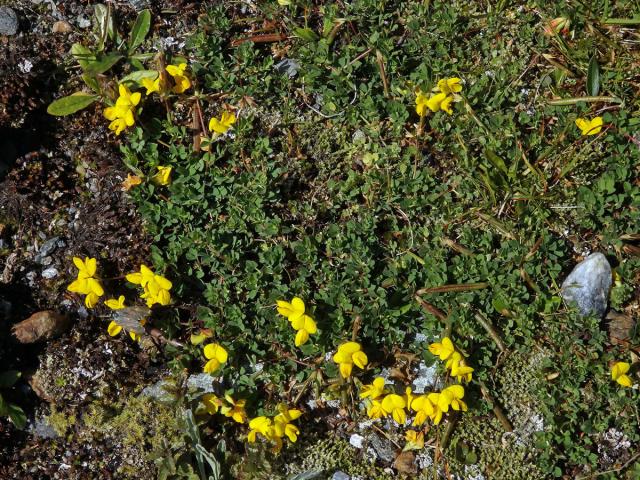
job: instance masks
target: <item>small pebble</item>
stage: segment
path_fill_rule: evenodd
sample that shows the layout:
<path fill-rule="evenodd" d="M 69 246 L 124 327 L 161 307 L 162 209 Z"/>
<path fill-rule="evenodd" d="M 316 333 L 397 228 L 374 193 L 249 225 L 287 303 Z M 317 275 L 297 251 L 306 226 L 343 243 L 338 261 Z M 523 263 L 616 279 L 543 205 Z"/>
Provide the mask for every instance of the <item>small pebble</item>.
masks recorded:
<path fill-rule="evenodd" d="M 72 31 L 72 26 L 66 21 L 62 20 L 60 21 L 56 21 L 53 25 L 52 29 L 53 33 L 68 33 Z"/>
<path fill-rule="evenodd" d="M 55 267 L 51 267 L 46 269 L 42 272 L 42 277 L 47 279 L 51 279 L 56 277 L 57 276 L 59 272 L 58 271 Z"/>
<path fill-rule="evenodd" d="M 78 15 L 76 22 L 77 23 L 79 27 L 84 29 L 89 27 L 91 26 L 91 22 L 86 16 L 82 15 Z"/>
<path fill-rule="evenodd" d="M 8 7 L 0 7 L 0 35 L 15 35 L 18 30 L 18 18 L 16 12 L 12 9 Z"/>

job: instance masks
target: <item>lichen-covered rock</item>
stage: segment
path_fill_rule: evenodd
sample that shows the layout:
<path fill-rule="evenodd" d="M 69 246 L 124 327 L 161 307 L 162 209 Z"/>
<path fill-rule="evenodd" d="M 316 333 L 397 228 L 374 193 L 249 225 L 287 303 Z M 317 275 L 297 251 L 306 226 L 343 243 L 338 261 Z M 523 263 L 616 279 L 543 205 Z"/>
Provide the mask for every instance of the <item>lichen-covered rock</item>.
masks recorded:
<path fill-rule="evenodd" d="M 612 282 L 612 273 L 611 268 L 605 256 L 601 253 L 593 253 L 577 265 L 562 284 L 561 295 L 568 306 L 576 306 L 580 315 L 585 316 L 594 315 L 600 318 L 605 314 L 607 307 L 607 301 Z"/>

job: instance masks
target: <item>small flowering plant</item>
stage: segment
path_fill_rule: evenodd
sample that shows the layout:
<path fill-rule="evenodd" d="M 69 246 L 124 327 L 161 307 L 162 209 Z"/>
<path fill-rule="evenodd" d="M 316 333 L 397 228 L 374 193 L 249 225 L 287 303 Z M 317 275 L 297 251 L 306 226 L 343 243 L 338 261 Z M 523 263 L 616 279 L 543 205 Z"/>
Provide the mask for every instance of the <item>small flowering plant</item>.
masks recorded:
<path fill-rule="evenodd" d="M 462 91 L 462 82 L 460 78 L 454 77 L 443 79 L 438 81 L 437 86 L 433 89 L 433 93 L 427 94 L 419 90 L 416 93 L 416 113 L 422 118 L 426 116 L 429 111 L 435 113 L 442 110 L 451 116 L 453 113 L 452 104 L 460 100 L 458 93 Z"/>
<path fill-rule="evenodd" d="M 78 270 L 76 279 L 67 287 L 68 291 L 85 295 L 84 303 L 87 308 L 93 308 L 97 304 L 100 297 L 104 295 L 104 290 L 99 279 L 96 277 L 97 263 L 96 259 L 87 257 L 83 260 L 78 257 L 73 257 L 73 262 Z"/>

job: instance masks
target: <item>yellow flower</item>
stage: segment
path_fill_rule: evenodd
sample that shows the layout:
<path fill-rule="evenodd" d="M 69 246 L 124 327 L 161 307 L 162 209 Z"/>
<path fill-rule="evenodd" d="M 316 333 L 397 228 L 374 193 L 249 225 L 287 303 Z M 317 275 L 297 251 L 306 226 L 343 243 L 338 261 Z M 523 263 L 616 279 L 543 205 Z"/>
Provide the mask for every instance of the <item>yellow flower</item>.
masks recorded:
<path fill-rule="evenodd" d="M 221 116 L 221 119 L 219 120 L 215 117 L 210 120 L 209 125 L 209 130 L 218 134 L 224 134 L 234 125 L 236 121 L 236 115 L 232 112 L 224 111 Z"/>
<path fill-rule="evenodd" d="M 384 388 L 385 384 L 385 381 L 383 377 L 378 377 L 373 380 L 372 384 L 367 385 L 363 385 L 362 390 L 359 396 L 363 399 L 369 397 L 374 401 L 386 393 Z"/>
<path fill-rule="evenodd" d="M 297 332 L 295 339 L 295 346 L 299 347 L 308 341 L 310 334 L 315 334 L 317 331 L 317 327 L 315 322 L 309 315 L 303 315 L 298 319 L 290 322 L 292 326 Z"/>
<path fill-rule="evenodd" d="M 611 373 L 612 379 L 621 385 L 625 387 L 631 387 L 633 383 L 631 378 L 626 374 L 630 368 L 630 364 L 626 362 L 616 362 L 611 369 Z"/>
<path fill-rule="evenodd" d="M 419 91 L 416 94 L 416 101 L 415 99 L 416 107 L 416 113 L 420 116 L 422 117 L 426 115 L 427 111 L 427 106 L 428 98 L 423 92 Z"/>
<path fill-rule="evenodd" d="M 378 400 L 372 400 L 367 410 L 367 414 L 370 418 L 375 419 L 386 417 L 387 413 L 382 406 L 382 402 Z"/>
<path fill-rule="evenodd" d="M 444 79 L 438 81 L 435 91 L 438 91 L 448 95 L 462 91 L 461 79 L 456 77 Z"/>
<path fill-rule="evenodd" d="M 204 406 L 207 412 L 212 415 L 216 414 L 220 408 L 223 404 L 222 400 L 212 393 L 203 395 L 201 399 Z"/>
<path fill-rule="evenodd" d="M 109 299 L 104 302 L 106 306 L 113 310 L 117 310 L 125 308 L 124 302 L 125 298 L 122 294 L 117 300 L 115 299 Z"/>
<path fill-rule="evenodd" d="M 191 82 L 185 73 L 186 71 L 187 65 L 186 63 L 182 63 L 178 65 L 170 65 L 166 66 L 166 70 L 173 78 L 175 84 L 173 88 L 173 92 L 178 94 L 182 93 L 187 90 L 191 86 Z"/>
<path fill-rule="evenodd" d="M 152 182 L 157 185 L 164 186 L 171 184 L 171 180 L 172 166 L 157 166 L 158 171 L 151 179 Z"/>
<path fill-rule="evenodd" d="M 220 368 L 222 364 L 226 363 L 228 358 L 228 353 L 221 345 L 217 344 L 209 344 L 204 347 L 203 351 L 204 355 L 209 361 L 205 364 L 204 369 L 204 373 L 214 373 Z"/>
<path fill-rule="evenodd" d="M 464 388 L 460 385 L 453 385 L 446 388 L 440 393 L 437 404 L 438 408 L 444 412 L 448 411 L 450 405 L 455 410 L 467 411 L 467 405 L 462 399 L 464 396 Z"/>
<path fill-rule="evenodd" d="M 136 186 L 142 183 L 142 179 L 139 176 L 135 175 L 128 174 L 126 179 L 122 182 L 122 190 L 127 191 L 128 191 L 135 186 Z"/>
<path fill-rule="evenodd" d="M 95 276 L 97 265 L 96 259 L 87 257 L 83 260 L 77 257 L 73 257 L 73 262 L 78 269 L 77 278 L 67 288 L 68 291 L 86 295 L 84 301 L 87 308 L 92 308 L 98 303 L 99 299 L 104 293 L 103 287 Z"/>
<path fill-rule="evenodd" d="M 172 283 L 163 276 L 155 274 L 150 268 L 143 264 L 140 268 L 140 271 L 125 275 L 128 282 L 143 286 L 143 293 L 140 298 L 145 298 L 148 308 L 155 304 L 166 305 L 170 304 L 171 299 L 169 291 L 172 287 Z"/>
<path fill-rule="evenodd" d="M 300 432 L 296 425 L 289 423 L 299 418 L 303 413 L 297 409 L 288 409 L 286 405 L 281 405 L 278 406 L 280 413 L 274 417 L 274 436 L 280 438 L 287 436 L 292 443 L 295 443 Z"/>
<path fill-rule="evenodd" d="M 459 352 L 454 352 L 447 363 L 447 368 L 451 368 L 451 375 L 456 378 L 458 382 L 462 382 L 464 380 L 470 382 L 472 378 L 472 373 L 474 369 L 466 365 L 465 360 Z"/>
<path fill-rule="evenodd" d="M 443 410 L 439 407 L 440 401 L 440 393 L 435 392 L 427 394 L 427 399 L 433 406 L 433 414 L 429 415 L 435 425 L 439 424 L 443 416 Z"/>
<path fill-rule="evenodd" d="M 403 451 L 415 450 L 419 450 L 424 448 L 424 432 L 419 432 L 412 430 L 408 430 L 405 435 L 405 440 L 406 438 L 407 443 L 404 448 Z"/>
<path fill-rule="evenodd" d="M 601 131 L 603 123 L 602 117 L 598 116 L 590 120 L 583 118 L 576 118 L 575 123 L 580 130 L 582 135 L 593 135 L 597 134 Z"/>
<path fill-rule="evenodd" d="M 368 359 L 365 353 L 361 349 L 361 345 L 356 342 L 347 342 L 340 345 L 336 353 L 333 357 L 335 363 L 339 364 L 340 373 L 343 378 L 347 378 L 351 375 L 352 369 L 354 364 L 363 370 L 368 361 Z"/>
<path fill-rule="evenodd" d="M 443 108 L 444 103 L 446 107 L 450 104 L 450 100 L 448 100 L 448 96 L 444 93 L 438 93 L 432 96 L 426 101 L 426 105 L 433 113 L 437 112 Z"/>
<path fill-rule="evenodd" d="M 454 345 L 449 337 L 444 337 L 441 342 L 436 342 L 429 345 L 429 351 L 440 358 L 440 360 L 446 360 L 454 353 L 455 349 Z"/>
<path fill-rule="evenodd" d="M 304 315 L 305 311 L 305 305 L 303 300 L 298 297 L 294 297 L 290 303 L 283 300 L 277 301 L 277 312 L 284 316 L 291 322 L 295 321 L 299 319 Z"/>
<path fill-rule="evenodd" d="M 246 400 L 243 399 L 235 401 L 230 395 L 225 395 L 225 399 L 228 404 L 221 407 L 219 411 L 227 417 L 230 417 L 238 423 L 244 423 L 247 417 L 245 409 Z M 226 360 L 226 350 L 224 353 L 225 362 Z"/>
<path fill-rule="evenodd" d="M 410 406 L 412 410 L 416 412 L 416 415 L 414 419 L 413 426 L 419 426 L 423 425 L 427 418 L 433 417 L 435 412 L 435 408 L 433 403 L 429 399 L 428 395 L 420 395 L 413 399 Z"/>
<path fill-rule="evenodd" d="M 103 114 L 111 123 L 108 128 L 112 130 L 118 135 L 127 127 L 133 126 L 135 122 L 134 113 L 134 109 L 140 101 L 141 96 L 140 92 L 136 92 L 132 93 L 125 85 L 121 84 L 119 86 L 119 96 L 114 106 L 112 107 L 108 107 L 104 110 Z"/>
<path fill-rule="evenodd" d="M 405 392 L 405 398 L 407 411 L 409 411 L 411 407 L 412 401 L 413 401 L 415 397 L 413 396 L 411 387 L 406 387 Z"/>
<path fill-rule="evenodd" d="M 95 293 L 91 292 L 86 295 L 84 300 L 85 306 L 89 309 L 90 309 L 94 307 L 98 304 L 99 300 L 99 296 Z"/>
<path fill-rule="evenodd" d="M 143 78 L 141 83 L 146 89 L 146 95 L 149 95 L 154 92 L 160 92 L 160 86 L 161 78 L 159 74 L 158 76 L 154 81 L 150 78 Z"/>
<path fill-rule="evenodd" d="M 387 414 L 391 414 L 393 419 L 400 425 L 404 425 L 406 421 L 406 416 L 404 408 L 406 407 L 406 400 L 402 396 L 395 394 L 389 394 L 384 397 L 381 403 L 382 408 Z"/>
<path fill-rule="evenodd" d="M 254 418 L 250 420 L 249 425 L 250 430 L 248 434 L 247 438 L 250 443 L 255 443 L 257 434 L 261 434 L 265 439 L 271 439 L 273 436 L 273 425 L 272 420 L 264 416 L 260 416 Z"/>

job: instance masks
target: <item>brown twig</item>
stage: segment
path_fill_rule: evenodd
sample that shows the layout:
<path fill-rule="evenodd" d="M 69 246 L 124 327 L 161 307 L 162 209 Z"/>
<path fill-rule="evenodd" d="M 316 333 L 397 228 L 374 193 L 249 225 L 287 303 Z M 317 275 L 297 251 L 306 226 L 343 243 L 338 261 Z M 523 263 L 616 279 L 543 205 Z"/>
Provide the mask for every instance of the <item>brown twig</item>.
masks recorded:
<path fill-rule="evenodd" d="M 499 335 L 489 320 L 480 312 L 476 312 L 475 317 L 476 319 L 490 336 L 499 349 L 501 353 L 506 352 L 507 348 Z"/>
<path fill-rule="evenodd" d="M 415 292 L 417 295 L 421 295 L 433 293 L 443 293 L 456 292 L 485 289 L 489 287 L 489 284 L 485 282 L 477 282 L 479 283 L 461 284 L 453 284 L 421 289 Z"/>
<path fill-rule="evenodd" d="M 236 39 L 231 42 L 231 47 L 236 47 L 246 42 L 250 41 L 256 43 L 269 43 L 281 41 L 286 40 L 288 37 L 284 34 L 279 33 L 275 34 L 267 34 L 255 35 L 247 37 Z"/>
<path fill-rule="evenodd" d="M 435 316 L 437 319 L 446 324 L 447 316 L 444 312 L 439 309 L 431 304 L 425 301 L 419 296 L 415 294 L 414 299 L 420 304 L 423 309 L 429 313 Z"/>
<path fill-rule="evenodd" d="M 479 381 L 482 396 L 486 401 L 492 405 L 493 412 L 502 425 L 506 432 L 512 432 L 513 428 L 510 422 L 498 404 L 495 400 L 490 394 L 488 389 L 483 382 Z"/>
<path fill-rule="evenodd" d="M 389 98 L 389 85 L 386 73 L 384 62 L 384 58 L 382 54 L 379 50 L 376 50 L 376 59 L 379 69 L 383 85 L 384 94 L 385 98 Z"/>

